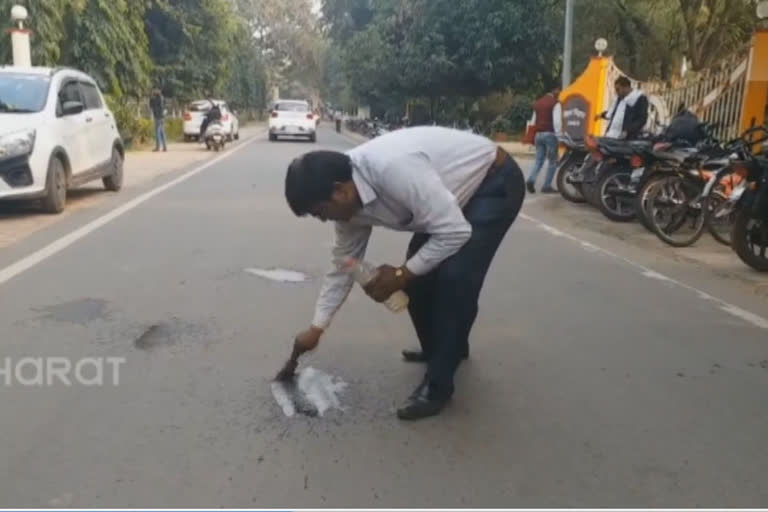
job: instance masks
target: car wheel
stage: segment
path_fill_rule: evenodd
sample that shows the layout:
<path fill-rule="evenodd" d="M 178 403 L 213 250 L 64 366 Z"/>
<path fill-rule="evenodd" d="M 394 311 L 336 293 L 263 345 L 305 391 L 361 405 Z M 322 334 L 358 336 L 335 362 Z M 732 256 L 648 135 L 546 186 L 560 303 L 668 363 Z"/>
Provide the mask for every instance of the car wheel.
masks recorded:
<path fill-rule="evenodd" d="M 183 141 L 188 143 L 192 141 L 192 137 L 189 135 L 186 134 L 185 133 Z"/>
<path fill-rule="evenodd" d="M 123 170 L 124 164 L 124 160 L 117 148 L 113 148 L 110 164 L 110 174 L 104 177 L 102 181 L 107 190 L 116 192 L 122 189 L 124 174 Z"/>
<path fill-rule="evenodd" d="M 269 140 L 273 142 L 277 141 L 277 136 L 273 134 L 270 134 L 269 136 Z"/>
<path fill-rule="evenodd" d="M 47 175 L 45 195 L 41 202 L 45 213 L 58 214 L 62 212 L 66 204 L 67 190 L 67 180 L 66 171 L 62 161 L 59 157 L 55 156 L 50 159 Z"/>
<path fill-rule="evenodd" d="M 309 138 L 310 142 L 314 143 L 317 142 L 317 135 L 313 133 Z"/>
<path fill-rule="evenodd" d="M 236 132 L 234 136 L 235 141 L 236 140 L 239 140 L 240 138 L 239 132 Z"/>

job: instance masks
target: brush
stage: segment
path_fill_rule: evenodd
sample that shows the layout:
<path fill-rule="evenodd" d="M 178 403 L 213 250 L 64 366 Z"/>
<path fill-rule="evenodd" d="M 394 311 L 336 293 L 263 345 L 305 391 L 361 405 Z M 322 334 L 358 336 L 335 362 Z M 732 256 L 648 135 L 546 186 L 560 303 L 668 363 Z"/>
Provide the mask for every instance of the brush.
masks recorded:
<path fill-rule="evenodd" d="M 297 341 L 294 341 L 293 349 L 290 357 L 276 376 L 274 380 L 281 382 L 290 382 L 294 380 L 299 358 L 305 351 Z"/>
<path fill-rule="evenodd" d="M 298 359 L 306 350 L 295 340 L 291 356 L 275 377 L 275 381 L 283 388 L 285 393 L 289 396 L 297 412 L 308 416 L 313 417 L 318 415 L 318 411 L 314 404 L 306 399 L 296 385 L 296 370 L 298 366 Z"/>

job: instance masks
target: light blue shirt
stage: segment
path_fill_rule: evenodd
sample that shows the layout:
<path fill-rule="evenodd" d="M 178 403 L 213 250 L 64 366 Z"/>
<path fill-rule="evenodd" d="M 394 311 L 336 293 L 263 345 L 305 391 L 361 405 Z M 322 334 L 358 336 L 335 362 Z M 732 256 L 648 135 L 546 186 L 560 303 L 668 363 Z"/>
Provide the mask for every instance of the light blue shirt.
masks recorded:
<path fill-rule="evenodd" d="M 471 133 L 439 127 L 417 127 L 397 130 L 372 140 L 348 152 L 353 164 L 353 178 L 363 206 L 360 212 L 348 222 L 336 222 L 332 257 L 335 262 L 349 258 L 363 260 L 373 226 L 383 226 L 394 230 L 430 234 L 429 241 L 405 265 L 415 275 L 426 274 L 455 253 L 470 239 L 472 229 L 462 210 L 484 179 L 496 156 L 498 146 L 488 139 Z M 317 302 L 313 325 L 325 329 L 348 295 L 353 285 L 353 277 L 334 267 L 326 276 Z"/>

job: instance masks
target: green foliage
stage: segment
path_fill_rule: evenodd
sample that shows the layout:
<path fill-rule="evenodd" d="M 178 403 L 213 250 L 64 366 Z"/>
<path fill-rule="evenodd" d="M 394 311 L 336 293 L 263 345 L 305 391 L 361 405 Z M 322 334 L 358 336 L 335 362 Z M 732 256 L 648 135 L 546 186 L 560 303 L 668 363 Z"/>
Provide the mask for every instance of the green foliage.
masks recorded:
<path fill-rule="evenodd" d="M 150 55 L 155 64 L 153 83 L 161 87 L 165 94 L 186 101 L 221 91 L 229 76 L 233 62 L 232 49 L 239 27 L 240 20 L 236 17 L 233 4 L 230 0 L 151 0 L 145 20 L 146 32 L 148 36 Z"/>
<path fill-rule="evenodd" d="M 172 119 L 166 119 L 164 124 L 166 137 L 168 142 L 175 141 L 179 141 L 183 139 L 183 119 L 174 118 Z"/>
<path fill-rule="evenodd" d="M 149 58 L 147 37 L 144 29 L 144 3 L 126 0 L 86 0 L 83 10 L 70 9 L 65 16 L 65 25 L 67 34 L 60 58 L 62 63 L 82 70 L 94 76 L 107 93 L 120 97 L 125 94 L 134 97 L 140 97 L 149 87 L 149 75 L 152 64 Z"/>
<path fill-rule="evenodd" d="M 146 125 L 138 115 L 138 106 L 136 102 L 125 98 L 120 98 L 113 95 L 105 95 L 105 99 L 108 107 L 114 114 L 118 129 L 126 144 L 130 147 L 146 138 L 148 134 L 151 135 L 151 125 L 148 130 Z"/>
<path fill-rule="evenodd" d="M 594 53 L 594 41 L 601 36 L 609 40 L 609 53 L 614 55 L 620 67 L 637 79 L 661 78 L 667 79 L 677 72 L 685 54 L 693 71 L 706 69 L 745 47 L 755 25 L 755 3 L 751 0 L 592 0 L 576 3 L 574 53 L 575 72 L 582 69 Z M 564 9 L 565 0 L 558 0 L 558 10 Z"/>
<path fill-rule="evenodd" d="M 234 0 L 0 0 L 0 14 L 9 13 L 12 6 L 18 3 L 25 5 L 29 12 L 28 26 L 32 31 L 31 39 L 33 64 L 47 66 L 69 66 L 85 71 L 98 81 L 117 120 L 121 133 L 126 140 L 141 144 L 152 137 L 152 120 L 146 118 L 146 103 L 151 87 L 160 86 L 166 96 L 178 104 L 208 94 L 224 97 L 235 107 L 249 113 L 265 105 L 268 79 L 263 57 L 256 45 L 248 21 L 236 7 Z M 0 57 L 5 62 L 11 62 L 10 39 L 6 36 L 0 40 Z M 181 136 L 181 120 L 168 120 L 167 134 L 174 139 Z"/>
<path fill-rule="evenodd" d="M 324 4 L 330 34 L 339 33 L 337 43 L 343 64 L 343 73 L 353 93 L 364 102 L 380 101 L 385 97 L 477 97 L 508 88 L 528 88 L 553 80 L 552 58 L 559 45 L 559 38 L 549 24 L 549 9 L 538 0 L 462 0 L 373 0 L 362 7 L 373 10 L 372 16 L 360 16 L 364 20 L 371 20 L 365 25 L 351 23 L 350 2 L 338 1 Z"/>

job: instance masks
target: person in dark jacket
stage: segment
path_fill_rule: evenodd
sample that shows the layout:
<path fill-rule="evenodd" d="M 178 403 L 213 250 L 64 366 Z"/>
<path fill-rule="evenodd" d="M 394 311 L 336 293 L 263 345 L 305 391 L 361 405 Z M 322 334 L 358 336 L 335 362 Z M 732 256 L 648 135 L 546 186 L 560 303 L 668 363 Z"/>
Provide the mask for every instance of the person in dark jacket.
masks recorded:
<path fill-rule="evenodd" d="M 218 104 L 214 101 L 209 99 L 209 101 L 212 105 L 206 114 L 204 119 L 201 125 L 200 139 L 203 140 L 208 126 L 212 123 L 221 120 L 222 116 L 221 110 Z"/>
<path fill-rule="evenodd" d="M 150 100 L 150 109 L 152 113 L 154 122 L 156 146 L 154 150 L 155 152 L 159 152 L 161 145 L 164 152 L 167 151 L 166 135 L 164 127 L 165 107 L 165 101 L 160 90 L 156 88 L 152 92 Z"/>
<path fill-rule="evenodd" d="M 649 102 L 647 97 L 643 91 L 639 89 L 633 90 L 631 82 L 626 76 L 620 76 L 615 83 L 616 98 L 610 109 L 597 117 L 610 121 L 605 136 L 623 139 L 637 139 L 642 133 L 648 121 Z"/>

